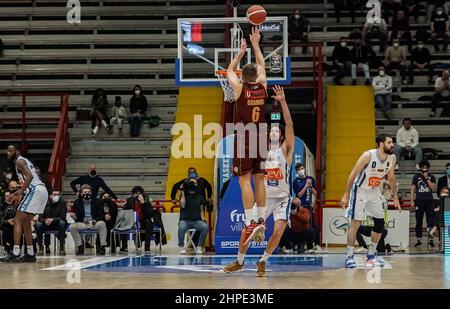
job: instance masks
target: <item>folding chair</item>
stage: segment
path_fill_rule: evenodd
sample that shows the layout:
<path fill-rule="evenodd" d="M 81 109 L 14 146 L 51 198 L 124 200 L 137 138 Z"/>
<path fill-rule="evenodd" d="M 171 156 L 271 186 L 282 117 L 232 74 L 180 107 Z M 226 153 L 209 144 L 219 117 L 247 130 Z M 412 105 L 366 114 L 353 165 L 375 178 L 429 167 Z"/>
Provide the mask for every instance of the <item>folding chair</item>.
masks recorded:
<path fill-rule="evenodd" d="M 186 244 L 185 248 L 189 248 L 190 244 L 192 246 L 196 253 L 197 251 L 197 247 L 194 242 L 193 240 L 194 234 L 195 236 L 196 230 L 194 229 L 190 229 L 185 232 L 186 239 Z"/>
<path fill-rule="evenodd" d="M 59 240 L 57 236 L 59 233 L 59 231 L 49 230 L 48 231 L 44 231 L 43 234 L 44 239 L 45 239 L 45 235 L 50 235 L 51 238 L 52 234 L 54 237 L 53 245 L 54 249 L 54 255 L 57 255 L 57 242 L 59 242 Z M 50 243 L 51 243 L 51 239 L 50 238 Z"/>
<path fill-rule="evenodd" d="M 82 235 L 83 239 L 84 252 L 86 252 L 86 235 L 92 235 L 96 237 L 99 235 L 99 231 L 91 228 L 87 228 L 89 229 L 84 229 L 79 231 L 80 235 Z M 96 243 L 94 240 L 94 244 Z"/>
<path fill-rule="evenodd" d="M 134 227 L 130 229 L 124 230 L 111 229 L 110 234 L 111 252 L 113 252 L 113 247 L 115 252 L 117 249 L 116 239 L 116 235 L 134 235 L 135 245 L 136 249 L 136 253 L 138 253 L 139 249 L 138 248 L 138 244 L 140 244 L 140 233 L 144 230 L 140 230 L 139 225 L 139 220 L 137 212 L 134 212 Z"/>

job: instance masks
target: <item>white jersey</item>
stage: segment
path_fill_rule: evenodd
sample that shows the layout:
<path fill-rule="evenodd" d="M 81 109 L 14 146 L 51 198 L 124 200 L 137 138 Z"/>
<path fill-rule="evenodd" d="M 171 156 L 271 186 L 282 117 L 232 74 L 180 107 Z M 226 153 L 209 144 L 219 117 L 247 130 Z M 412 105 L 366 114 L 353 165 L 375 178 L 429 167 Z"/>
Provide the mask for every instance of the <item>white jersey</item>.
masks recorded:
<path fill-rule="evenodd" d="M 266 172 L 265 177 L 266 197 L 271 198 L 281 198 L 290 196 L 290 167 L 286 160 L 281 147 L 269 150 L 267 158 L 265 162 L 265 168 Z"/>
<path fill-rule="evenodd" d="M 16 161 L 22 160 L 25 161 L 25 162 L 33 177 L 33 178 L 29 186 L 32 187 L 38 185 L 44 185 L 44 184 L 40 179 L 36 172 L 36 170 L 34 166 L 29 160 L 22 156 L 19 156 Z M 20 183 L 23 183 L 25 181 L 25 177 L 17 170 L 17 164 L 16 166 L 16 170 L 19 180 Z"/>
<path fill-rule="evenodd" d="M 381 161 L 379 154 L 377 149 L 368 150 L 370 156 L 370 160 L 369 162 L 357 177 L 354 182 L 354 186 L 358 187 L 360 189 L 364 192 L 370 194 L 382 194 L 383 184 L 383 180 L 385 177 L 393 167 L 395 155 L 388 155 L 385 161 Z"/>

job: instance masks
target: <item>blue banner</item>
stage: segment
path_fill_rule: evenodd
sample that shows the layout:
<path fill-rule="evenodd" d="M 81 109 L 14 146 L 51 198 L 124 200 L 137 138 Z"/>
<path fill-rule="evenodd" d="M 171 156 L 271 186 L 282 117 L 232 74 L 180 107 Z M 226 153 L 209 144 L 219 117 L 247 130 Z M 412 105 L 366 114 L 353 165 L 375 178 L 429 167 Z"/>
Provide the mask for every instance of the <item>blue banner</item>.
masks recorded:
<path fill-rule="evenodd" d="M 216 179 L 216 188 L 217 192 L 221 192 L 224 183 L 229 180 L 229 184 L 223 197 L 219 202 L 215 234 L 215 252 L 219 254 L 237 254 L 241 232 L 244 225 L 244 210 L 241 195 L 241 190 L 238 177 L 232 176 L 232 165 L 234 136 L 227 136 L 220 143 L 217 157 L 218 179 Z M 260 243 L 251 242 L 248 254 L 259 254 L 263 252 L 273 231 L 273 216 L 271 215 L 266 222 L 266 237 L 264 241 Z M 295 164 L 304 162 L 305 156 L 304 142 L 300 139 L 296 137 L 292 161 L 291 176 L 291 182 L 295 175 Z"/>

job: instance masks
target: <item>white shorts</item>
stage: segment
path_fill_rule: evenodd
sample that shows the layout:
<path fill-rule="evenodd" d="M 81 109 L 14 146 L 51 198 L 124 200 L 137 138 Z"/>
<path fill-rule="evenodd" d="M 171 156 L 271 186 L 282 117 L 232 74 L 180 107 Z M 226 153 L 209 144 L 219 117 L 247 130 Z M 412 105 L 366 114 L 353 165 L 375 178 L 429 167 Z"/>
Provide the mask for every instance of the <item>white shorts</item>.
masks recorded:
<path fill-rule="evenodd" d="M 284 220 L 288 221 L 289 219 L 291 200 L 291 196 L 286 196 L 288 197 L 276 198 L 266 198 L 265 213 L 265 221 L 272 213 L 273 215 L 274 222 L 278 220 Z"/>
<path fill-rule="evenodd" d="M 349 202 L 349 206 L 346 212 L 346 217 L 350 219 L 361 221 L 365 220 L 366 216 L 370 216 L 374 218 L 384 219 L 384 209 L 385 199 L 381 193 L 369 194 L 362 189 L 356 186 L 353 186 L 350 195 Z"/>
<path fill-rule="evenodd" d="M 48 193 L 46 187 L 43 185 L 36 185 L 34 186 L 29 186 L 27 191 L 18 208 L 20 211 L 33 214 L 42 214 L 48 201 Z"/>

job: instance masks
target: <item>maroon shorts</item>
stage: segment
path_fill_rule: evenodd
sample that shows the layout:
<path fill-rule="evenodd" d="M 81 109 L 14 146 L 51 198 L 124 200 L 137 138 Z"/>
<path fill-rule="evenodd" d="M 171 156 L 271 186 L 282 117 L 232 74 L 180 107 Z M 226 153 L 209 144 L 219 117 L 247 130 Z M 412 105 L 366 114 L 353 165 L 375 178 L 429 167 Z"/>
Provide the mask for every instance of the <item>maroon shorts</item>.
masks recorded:
<path fill-rule="evenodd" d="M 233 175 L 237 176 L 241 176 L 249 173 L 253 174 L 264 173 L 265 171 L 265 162 L 267 155 L 267 134 L 261 134 L 254 136 L 250 136 L 246 133 L 245 137 L 240 138 L 237 136 L 235 136 L 234 148 L 233 167 Z M 265 141 L 261 140 L 265 138 Z"/>

